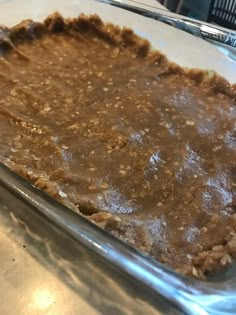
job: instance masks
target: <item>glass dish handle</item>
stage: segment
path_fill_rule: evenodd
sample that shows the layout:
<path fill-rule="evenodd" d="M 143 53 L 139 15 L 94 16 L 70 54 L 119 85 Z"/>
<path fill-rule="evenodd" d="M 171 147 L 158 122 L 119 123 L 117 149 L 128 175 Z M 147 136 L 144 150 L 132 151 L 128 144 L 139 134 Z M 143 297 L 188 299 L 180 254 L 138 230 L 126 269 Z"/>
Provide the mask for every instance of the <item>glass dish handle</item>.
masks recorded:
<path fill-rule="evenodd" d="M 167 10 L 161 9 L 154 6 L 147 5 L 143 3 L 138 3 L 142 6 L 137 6 L 138 1 L 128 0 L 96 0 L 96 1 L 108 4 L 114 6 L 145 16 L 165 23 L 187 32 L 203 39 L 214 41 L 231 47 L 232 48 L 236 48 L 236 32 L 231 30 L 214 25 L 197 20 L 191 19 L 187 17 L 170 12 Z"/>

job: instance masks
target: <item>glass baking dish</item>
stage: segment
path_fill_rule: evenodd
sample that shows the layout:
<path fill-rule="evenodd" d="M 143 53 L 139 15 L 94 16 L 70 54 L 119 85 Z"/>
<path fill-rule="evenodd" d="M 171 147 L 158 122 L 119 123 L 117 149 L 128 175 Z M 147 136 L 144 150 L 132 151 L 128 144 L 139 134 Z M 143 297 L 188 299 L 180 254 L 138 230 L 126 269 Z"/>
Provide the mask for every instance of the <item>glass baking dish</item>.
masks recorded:
<path fill-rule="evenodd" d="M 50 222 L 54 224 L 75 240 L 104 259 L 108 263 L 128 275 L 135 281 L 146 287 L 169 304 L 169 312 L 174 310 L 187 314 L 231 314 L 236 308 L 236 273 L 233 265 L 219 273 L 214 277 L 205 282 L 184 277 L 148 257 L 143 255 L 99 228 L 81 216 L 71 211 L 12 172 L 0 163 L 0 185 L 20 200 L 27 204 L 33 211 L 41 214 Z M 1 24 L 11 26 L 25 19 L 30 18 L 37 21 L 41 21 L 48 15 L 55 11 L 59 11 L 65 17 L 77 16 L 81 13 L 96 13 L 101 16 L 104 21 L 108 21 L 118 25 L 131 27 L 140 35 L 150 40 L 153 47 L 157 48 L 167 55 L 169 59 L 183 66 L 206 69 L 213 69 L 232 83 L 236 82 L 236 63 L 211 45 L 201 40 L 172 27 L 140 15 L 93 1 L 62 1 L 52 2 L 44 0 L 39 2 L 35 0 L 29 2 L 19 1 L 6 1 L 0 2 L 1 7 L 0 16 Z M 149 11 L 152 7 L 146 7 Z M 162 314 L 167 314 L 167 310 Z M 197 54 L 198 58 L 193 57 Z M 146 6 L 141 4 L 142 8 Z"/>

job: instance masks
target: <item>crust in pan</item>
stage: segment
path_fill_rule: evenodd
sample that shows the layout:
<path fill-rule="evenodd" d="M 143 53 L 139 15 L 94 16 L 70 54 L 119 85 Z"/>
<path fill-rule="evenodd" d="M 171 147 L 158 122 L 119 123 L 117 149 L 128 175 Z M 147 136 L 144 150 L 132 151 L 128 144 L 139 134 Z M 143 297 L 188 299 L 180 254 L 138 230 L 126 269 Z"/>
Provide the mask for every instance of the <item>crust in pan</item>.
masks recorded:
<path fill-rule="evenodd" d="M 41 23 L 27 20 L 12 28 L 1 27 L 0 32 L 0 160 L 17 172 L 73 210 L 82 214 L 129 244 L 184 274 L 204 278 L 206 274 L 232 262 L 236 255 L 236 109 L 236 88 L 212 71 L 190 70 L 182 68 L 168 61 L 164 55 L 151 49 L 149 42 L 137 36 L 132 30 L 103 23 L 98 16 L 82 16 L 74 19 L 64 19 L 56 12 Z"/>

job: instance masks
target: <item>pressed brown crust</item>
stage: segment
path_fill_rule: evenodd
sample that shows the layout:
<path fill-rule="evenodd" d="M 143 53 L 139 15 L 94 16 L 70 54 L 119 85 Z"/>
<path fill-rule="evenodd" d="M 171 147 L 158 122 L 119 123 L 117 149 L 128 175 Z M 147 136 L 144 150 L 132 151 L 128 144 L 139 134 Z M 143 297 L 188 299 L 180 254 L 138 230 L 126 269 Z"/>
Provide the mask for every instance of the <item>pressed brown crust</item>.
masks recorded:
<path fill-rule="evenodd" d="M 129 244 L 184 274 L 204 278 L 206 274 L 232 262 L 236 255 L 236 197 L 235 115 L 236 85 L 231 85 L 224 79 L 211 71 L 193 70 L 184 69 L 168 61 L 164 55 L 151 49 L 149 42 L 139 37 L 130 29 L 122 29 L 111 24 L 104 24 L 98 16 L 83 16 L 73 19 L 64 19 L 57 13 L 50 16 L 41 24 L 28 20 L 10 29 L 4 27 L 0 28 L 0 86 L 2 90 L 0 105 L 0 131 L 3 136 L 0 142 L 0 160 L 17 172 L 73 210 L 84 215 Z"/>

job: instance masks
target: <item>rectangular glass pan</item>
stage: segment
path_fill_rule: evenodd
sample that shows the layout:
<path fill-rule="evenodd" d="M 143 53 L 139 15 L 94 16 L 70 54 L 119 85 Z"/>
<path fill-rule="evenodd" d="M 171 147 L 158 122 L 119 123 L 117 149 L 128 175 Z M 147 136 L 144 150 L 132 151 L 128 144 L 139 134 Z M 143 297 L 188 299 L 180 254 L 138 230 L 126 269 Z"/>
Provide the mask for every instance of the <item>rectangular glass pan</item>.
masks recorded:
<path fill-rule="evenodd" d="M 106 260 L 111 265 L 121 270 L 159 296 L 170 303 L 170 307 L 187 314 L 223 314 L 232 313 L 236 308 L 236 275 L 233 267 L 224 271 L 211 281 L 206 282 L 185 278 L 177 274 L 166 267 L 142 255 L 78 215 L 67 209 L 10 171 L 0 164 L 0 184 L 30 206 L 32 210 L 43 214 L 46 219 L 59 227 L 66 233 Z M 150 40 L 153 46 L 166 54 L 172 60 L 183 66 L 194 67 L 205 69 L 213 69 L 233 83 L 236 81 L 236 64 L 213 46 L 201 40 L 159 22 L 125 11 L 92 1 L 59 1 L 55 2 L 43 1 L 31 1 L 27 3 L 21 1 L 5 1 L 1 4 L 0 17 L 1 24 L 9 26 L 16 24 L 22 20 L 30 18 L 37 21 L 43 20 L 47 15 L 57 10 L 65 16 L 76 16 L 81 13 L 97 13 L 106 21 L 111 21 L 116 24 L 128 26 L 135 30 L 138 34 Z M 193 57 L 197 54 L 198 58 Z"/>

